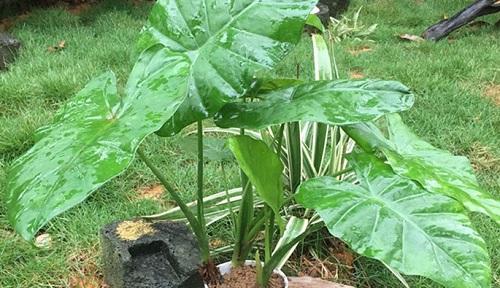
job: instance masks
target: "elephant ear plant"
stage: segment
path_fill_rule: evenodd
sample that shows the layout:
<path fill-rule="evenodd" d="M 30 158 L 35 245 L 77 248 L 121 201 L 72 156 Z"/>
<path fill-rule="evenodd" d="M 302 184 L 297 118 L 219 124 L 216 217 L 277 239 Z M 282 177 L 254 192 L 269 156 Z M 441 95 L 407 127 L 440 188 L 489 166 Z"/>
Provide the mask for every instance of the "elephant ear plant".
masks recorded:
<path fill-rule="evenodd" d="M 243 127 L 249 129 L 261 129 L 272 124 L 281 124 L 290 121 L 315 121 L 332 125 L 339 125 L 359 146 L 347 157 L 349 168 L 330 175 L 306 180 L 296 189 L 295 200 L 306 208 L 315 210 L 331 234 L 343 240 L 359 254 L 380 260 L 395 273 L 425 276 L 448 287 L 491 287 L 491 270 L 485 242 L 473 228 L 465 209 L 483 213 L 498 223 L 500 219 L 500 203 L 480 188 L 467 159 L 436 148 L 414 135 L 397 114 L 387 113 L 374 121 L 356 118 L 370 115 L 369 110 L 357 101 L 372 95 L 377 99 L 391 99 L 395 106 L 403 110 L 411 104 L 412 96 L 399 103 L 393 101 L 409 95 L 404 86 L 391 82 L 368 81 L 334 81 L 327 84 L 331 89 L 328 94 L 335 100 L 327 99 L 337 104 L 330 115 L 327 102 L 320 106 L 305 102 L 312 95 L 320 99 L 314 100 L 320 102 L 324 100 L 318 89 L 303 94 L 300 85 L 277 92 L 266 92 L 257 103 L 228 103 L 216 116 L 216 123 L 223 127 Z M 338 181 L 340 175 L 355 171 L 356 182 Z M 327 49 L 317 49 L 315 58 L 328 59 Z M 367 98 L 365 103 L 371 103 L 370 108 L 376 108 L 375 101 Z"/>
<path fill-rule="evenodd" d="M 407 110 L 413 105 L 413 96 L 406 86 L 394 81 L 368 80 L 361 81 L 325 80 L 312 82 L 272 80 L 266 85 L 255 77 L 272 69 L 299 41 L 305 20 L 316 3 L 312 0 L 198 0 L 188 1 L 160 0 L 154 7 L 139 42 L 142 52 L 130 75 L 124 94 L 118 94 L 115 76 L 109 72 L 94 79 L 55 115 L 54 123 L 37 132 L 35 145 L 12 164 L 8 178 L 8 218 L 19 234 L 28 240 L 52 218 L 81 202 L 94 191 L 127 168 L 137 153 L 164 185 L 185 215 L 200 245 L 204 276 L 208 283 L 218 282 L 219 276 L 209 250 L 203 199 L 203 119 L 213 117 L 217 125 L 224 128 L 261 129 L 290 122 L 310 121 L 340 126 L 359 146 L 349 159 L 350 167 L 355 170 L 359 184 L 338 181 L 333 175 L 306 181 L 295 192 L 296 182 L 289 193 L 303 206 L 316 211 L 330 232 L 350 245 L 360 254 L 378 259 L 399 272 L 428 277 L 450 287 L 489 287 L 491 273 L 484 241 L 473 229 L 463 207 L 486 214 L 498 222 L 500 218 L 499 203 L 480 189 L 465 158 L 453 156 L 420 140 L 407 129 L 395 113 Z M 273 267 L 278 267 L 289 252 L 308 232 L 282 238 L 273 251 L 271 241 L 276 225 L 281 236 L 287 235 L 280 213 L 285 204 L 280 177 L 283 168 L 262 142 L 242 136 L 230 140 L 229 145 L 243 172 L 241 209 L 233 218 L 236 239 L 232 263 L 239 266 L 250 253 L 257 233 L 263 229 L 265 234 L 264 265 L 258 265 L 260 286 L 265 286 Z M 195 121 L 198 128 L 198 187 L 196 211 L 190 210 L 169 180 L 139 147 L 145 137 L 155 132 L 161 136 L 171 136 Z M 254 211 L 252 185 L 264 203 L 264 208 Z M 253 152 L 266 160 L 259 163 Z"/>
<path fill-rule="evenodd" d="M 139 46 L 143 51 L 130 75 L 124 95 L 118 95 L 115 76 L 111 73 L 106 73 L 92 81 L 56 115 L 53 124 L 41 129 L 35 137 L 37 141 L 33 147 L 13 163 L 8 176 L 7 198 L 8 218 L 17 231 L 26 239 L 32 239 L 35 233 L 52 218 L 81 202 L 103 184 L 124 171 L 131 164 L 136 152 L 160 179 L 186 216 L 200 244 L 203 265 L 207 268 L 209 281 L 215 277 L 209 272 L 214 270 L 210 255 L 204 217 L 203 202 L 203 149 L 199 149 L 198 174 L 198 202 L 196 215 L 183 203 L 174 188 L 138 147 L 145 137 L 155 132 L 160 135 L 173 135 L 192 122 L 198 122 L 199 140 L 198 146 L 203 147 L 201 120 L 211 116 L 227 102 L 235 101 L 249 91 L 257 73 L 268 71 L 288 53 L 300 39 L 305 20 L 315 4 L 315 0 L 236 0 L 192 1 L 160 0 L 152 9 L 148 22 L 139 41 Z"/>

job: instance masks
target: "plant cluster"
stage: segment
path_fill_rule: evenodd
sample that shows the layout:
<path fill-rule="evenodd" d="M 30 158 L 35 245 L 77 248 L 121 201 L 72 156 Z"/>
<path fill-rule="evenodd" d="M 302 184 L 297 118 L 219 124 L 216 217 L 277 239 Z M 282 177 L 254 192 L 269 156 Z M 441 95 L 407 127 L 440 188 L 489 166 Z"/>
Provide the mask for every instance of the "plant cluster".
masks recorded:
<path fill-rule="evenodd" d="M 272 0 L 190 1 L 160 0 L 153 8 L 138 44 L 142 52 L 130 75 L 123 96 L 118 93 L 115 76 L 110 71 L 94 79 L 58 112 L 52 124 L 39 130 L 33 147 L 13 163 L 9 173 L 8 196 L 8 218 L 18 233 L 28 240 L 52 218 L 81 202 L 99 187 L 125 170 L 137 154 L 160 180 L 187 219 L 200 245 L 205 280 L 210 283 L 220 280 L 208 245 L 206 200 L 203 187 L 204 142 L 202 120 L 212 118 L 218 127 L 239 129 L 241 135 L 228 139 L 228 146 L 242 170 L 241 189 L 230 192 L 241 197 L 237 209 L 230 211 L 235 239 L 232 264 L 241 266 L 253 251 L 258 233 L 264 232 L 264 262 L 260 263 L 259 252 L 255 254 L 259 285 L 265 286 L 274 268 L 281 265 L 299 241 L 319 227 L 326 226 L 331 234 L 341 239 L 359 254 L 377 259 L 400 273 L 427 277 L 449 287 L 490 287 L 491 271 L 485 243 L 472 226 L 466 210 L 483 213 L 500 222 L 500 203 L 479 188 L 468 160 L 438 149 L 420 139 L 405 126 L 398 113 L 412 108 L 414 98 L 408 88 L 396 81 L 370 80 L 354 81 L 333 79 L 327 48 L 321 36 L 313 36 L 315 45 L 316 81 L 307 82 L 295 79 L 272 79 L 264 77 L 300 40 L 305 21 L 316 2 L 312 0 Z M 192 123 L 197 123 L 198 171 L 197 204 L 193 210 L 181 198 L 168 176 L 155 166 L 140 146 L 145 137 L 154 133 L 162 137 L 174 135 Z M 306 209 L 300 218 L 282 215 L 292 203 Z M 248 130 L 263 130 L 261 140 L 250 137 Z M 287 185 L 283 186 L 282 173 L 286 175 Z M 278 243 L 273 243 L 274 235 L 280 235 Z"/>

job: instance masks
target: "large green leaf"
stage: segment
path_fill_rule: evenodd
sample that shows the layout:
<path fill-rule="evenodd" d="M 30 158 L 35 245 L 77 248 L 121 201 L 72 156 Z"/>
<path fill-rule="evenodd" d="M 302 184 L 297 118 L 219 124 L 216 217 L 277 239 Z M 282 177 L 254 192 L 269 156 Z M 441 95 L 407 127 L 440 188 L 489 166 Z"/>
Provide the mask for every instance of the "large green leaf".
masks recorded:
<path fill-rule="evenodd" d="M 372 123 L 363 124 L 346 127 L 346 132 L 359 143 L 365 143 L 364 149 L 379 149 L 384 153 L 395 172 L 418 182 L 424 186 L 428 191 L 447 195 L 458 200 L 469 210 L 486 214 L 500 224 L 500 201 L 496 200 L 479 186 L 469 161 L 466 157 L 453 155 L 447 151 L 439 149 L 417 137 L 402 121 L 398 114 L 386 115 L 389 139 L 385 138 L 379 128 Z"/>
<path fill-rule="evenodd" d="M 261 129 L 272 125 L 296 121 L 306 121 L 319 122 L 334 125 L 343 125 L 369 121 L 373 120 L 385 114 L 407 110 L 413 105 L 413 96 L 405 86 L 396 81 L 380 81 L 376 80 L 354 81 L 342 80 L 344 81 L 317 81 L 298 85 L 265 94 L 259 95 L 260 101 L 248 103 L 228 103 L 216 115 L 216 124 L 221 127 L 236 127 L 254 129 Z"/>
<path fill-rule="evenodd" d="M 346 182 L 341 182 L 331 177 L 316 178 L 303 183 L 296 197 L 297 201 L 306 207 L 316 209 L 331 233 L 346 242 L 357 252 L 368 257 L 379 259 L 404 274 L 425 276 L 449 287 L 469 287 L 474 288 L 490 286 L 491 276 L 488 254 L 483 240 L 473 228 L 461 204 L 450 197 L 429 192 L 413 181 L 395 174 L 389 166 L 371 154 L 355 153 L 349 159 L 355 170 L 361 185 L 356 185 Z"/>
<path fill-rule="evenodd" d="M 283 201 L 283 194 L 282 173 L 284 168 L 278 156 L 262 141 L 254 139 L 248 136 L 235 136 L 228 140 L 229 148 L 233 153 L 241 169 L 248 177 L 250 181 L 255 187 L 257 192 L 264 202 L 271 207 L 276 215 L 279 216 L 279 211 Z"/>
<path fill-rule="evenodd" d="M 139 43 L 140 48 L 145 48 L 152 44 L 160 43 L 174 51 L 183 53 L 190 59 L 189 96 L 172 119 L 169 120 L 158 134 L 164 136 L 173 135 L 189 124 L 212 115 L 226 103 L 245 94 L 258 71 L 267 71 L 283 58 L 300 39 L 305 20 L 317 1 L 312 0 L 160 0 L 153 8 L 149 18 L 149 23 L 145 29 Z"/>
<path fill-rule="evenodd" d="M 165 121 L 172 116 L 184 99 L 186 94 L 189 67 L 184 55 L 172 52 L 159 46 L 154 46 L 144 52 L 135 67 L 128 83 L 126 96 L 120 97 L 117 92 L 115 75 L 111 73 L 106 73 L 93 80 L 68 103 L 56 116 L 53 124 L 41 130 L 36 144 L 13 164 L 9 174 L 8 193 L 8 218 L 17 231 L 28 240 L 46 223 L 55 216 L 79 203 L 100 186 L 126 169 L 132 160 L 138 146 L 145 137 L 160 128 Z"/>
<path fill-rule="evenodd" d="M 498 223 L 500 223 L 500 201 L 495 200 L 489 194 L 482 190 L 478 183 L 469 160 L 465 157 L 461 156 L 455 156 L 447 151 L 435 148 L 430 144 L 420 139 L 414 134 L 410 130 L 402 121 L 399 115 L 387 115 L 389 138 L 393 145 L 393 149 L 384 149 L 382 150 L 387 157 L 390 164 L 397 173 L 419 182 L 429 191 L 444 194 L 454 198 L 458 200 L 471 211 L 481 212 L 490 216 Z"/>

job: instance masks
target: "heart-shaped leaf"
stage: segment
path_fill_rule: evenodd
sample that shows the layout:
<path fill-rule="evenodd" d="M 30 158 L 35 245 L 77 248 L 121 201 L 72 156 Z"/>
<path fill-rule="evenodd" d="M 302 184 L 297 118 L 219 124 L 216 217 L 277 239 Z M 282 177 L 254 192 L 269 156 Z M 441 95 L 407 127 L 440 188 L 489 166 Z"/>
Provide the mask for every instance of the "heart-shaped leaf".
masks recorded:
<path fill-rule="evenodd" d="M 386 113 L 390 113 L 408 110 L 413 104 L 414 99 L 407 87 L 398 82 L 373 80 L 357 81 L 341 80 L 343 81 L 318 81 L 296 85 L 288 88 L 260 95 L 260 101 L 248 103 L 230 103 L 224 106 L 216 115 L 216 124 L 221 127 L 234 127 L 254 129 L 261 129 L 273 125 L 296 121 L 306 121 L 319 122 L 334 125 L 342 125 L 370 121 L 378 118 Z"/>
<path fill-rule="evenodd" d="M 153 44 L 160 43 L 172 50 L 185 54 L 190 59 L 189 96 L 176 113 L 157 134 L 164 136 L 168 136 L 176 133 L 189 124 L 212 115 L 226 103 L 245 94 L 250 87 L 257 72 L 269 70 L 287 54 L 300 39 L 305 20 L 317 1 L 313 0 L 192 0 L 188 1 L 174 0 L 159 0 L 153 8 L 149 18 L 149 24 L 145 29 L 139 43 L 140 48 L 146 48 Z"/>
<path fill-rule="evenodd" d="M 172 52 L 158 45 L 150 48 L 142 54 L 131 75 L 128 85 L 126 96 L 120 97 L 117 92 L 115 75 L 111 73 L 106 73 L 93 80 L 68 103 L 56 116 L 53 124 L 42 129 L 38 135 L 38 141 L 28 152 L 14 162 L 8 177 L 8 218 L 17 231 L 26 239 L 31 239 L 36 232 L 53 217 L 78 204 L 104 183 L 123 172 L 129 165 L 139 144 L 148 135 L 159 129 L 165 121 L 171 117 L 185 98 L 187 87 L 187 78 L 189 67 L 184 55 Z"/>
<path fill-rule="evenodd" d="M 404 274 L 425 276 L 448 287 L 490 287 L 491 274 L 488 254 L 483 240 L 474 230 L 461 204 L 453 199 L 443 195 L 431 193 L 425 190 L 418 184 L 393 172 L 391 167 L 372 155 L 365 153 L 354 153 L 349 159 L 355 170 L 361 185 L 356 185 L 346 182 L 341 182 L 331 177 L 314 178 L 302 184 L 296 197 L 297 201 L 306 207 L 315 209 L 324 221 L 331 234 L 348 243 L 356 252 L 382 261 Z"/>
<path fill-rule="evenodd" d="M 476 179 L 469 161 L 466 157 L 453 155 L 447 151 L 439 149 L 417 137 L 403 122 L 398 114 L 386 115 L 389 139 L 385 138 L 379 128 L 374 123 L 366 123 L 345 127 L 345 131 L 358 143 L 362 143 L 364 150 L 379 149 L 384 153 L 389 163 L 397 174 L 405 176 L 418 182 L 431 192 L 447 195 L 459 201 L 469 210 L 486 214 L 500 224 L 500 202 L 481 189 Z"/>

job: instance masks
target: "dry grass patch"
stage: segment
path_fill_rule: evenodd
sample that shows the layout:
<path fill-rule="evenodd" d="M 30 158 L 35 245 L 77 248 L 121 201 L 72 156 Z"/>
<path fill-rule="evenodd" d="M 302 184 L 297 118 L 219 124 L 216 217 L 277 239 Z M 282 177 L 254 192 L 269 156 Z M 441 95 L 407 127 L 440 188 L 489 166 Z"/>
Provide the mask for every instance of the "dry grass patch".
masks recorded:
<path fill-rule="evenodd" d="M 489 85 L 484 89 L 483 94 L 484 96 L 493 101 L 493 102 L 496 106 L 500 106 L 500 85 L 498 84 L 492 84 L 490 85 Z"/>
<path fill-rule="evenodd" d="M 350 69 L 349 74 L 349 78 L 352 79 L 362 79 L 366 77 L 366 76 L 363 72 L 363 68 L 359 67 L 354 67 Z"/>
<path fill-rule="evenodd" d="M 299 257 L 287 262 L 286 266 L 296 275 L 300 277 L 308 276 L 315 278 L 320 278 L 329 281 L 343 283 L 349 285 L 356 285 L 356 280 L 354 276 L 354 267 L 355 255 L 344 243 L 337 239 L 333 238 L 325 239 L 325 244 L 328 249 L 329 250 L 321 252 L 321 257 L 311 248 L 308 253 L 304 253 Z"/>
<path fill-rule="evenodd" d="M 86 250 L 76 251 L 69 256 L 67 262 L 71 272 L 67 283 L 67 287 L 72 288 L 108 288 L 109 286 L 105 284 L 102 274 L 97 263 L 97 260 L 99 256 L 99 247 L 96 245 Z"/>
<path fill-rule="evenodd" d="M 493 153 L 489 147 L 485 146 L 478 142 L 475 142 L 470 149 L 469 156 L 472 166 L 475 171 L 491 171 L 500 173 L 500 158 Z"/>
<path fill-rule="evenodd" d="M 141 236 L 153 234 L 157 231 L 151 226 L 151 224 L 146 222 L 142 220 L 135 221 L 124 221 L 120 223 L 116 229 L 116 233 L 120 239 L 124 240 L 133 241 L 138 240 Z"/>
<path fill-rule="evenodd" d="M 371 47 L 367 46 L 359 46 L 348 50 L 349 53 L 354 56 L 357 56 L 363 53 L 366 53 L 372 51 L 374 50 Z"/>
<path fill-rule="evenodd" d="M 147 186 L 138 188 L 137 190 L 138 198 L 140 199 L 144 199 L 161 200 L 165 191 L 164 187 L 160 184 L 155 184 Z"/>

